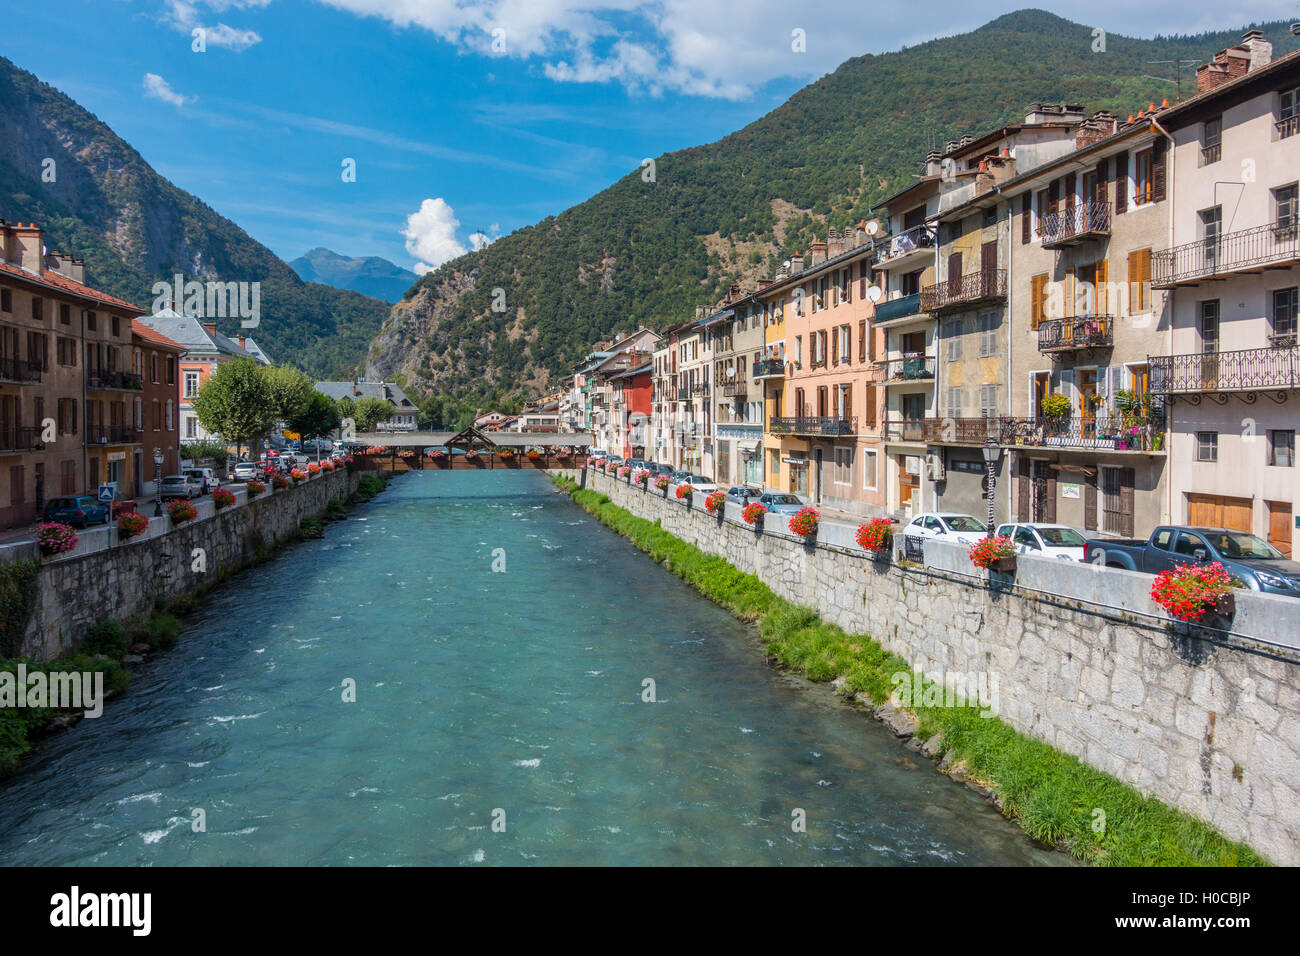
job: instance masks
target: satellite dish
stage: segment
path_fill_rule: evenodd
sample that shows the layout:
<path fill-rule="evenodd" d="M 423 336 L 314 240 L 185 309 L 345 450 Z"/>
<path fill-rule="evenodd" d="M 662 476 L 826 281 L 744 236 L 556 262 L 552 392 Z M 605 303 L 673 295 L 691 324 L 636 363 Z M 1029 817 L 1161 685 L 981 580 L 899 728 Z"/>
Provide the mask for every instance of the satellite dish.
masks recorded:
<path fill-rule="evenodd" d="M 791 264 L 790 260 L 787 260 L 783 262 L 783 267 L 788 269 L 789 268 Z"/>
<path fill-rule="evenodd" d="M 867 222 L 865 227 L 868 234 L 873 236 L 880 230 L 880 225 L 878 221 L 873 219 Z"/>
<path fill-rule="evenodd" d="M 871 285 L 868 289 L 866 294 L 869 301 L 875 303 L 881 299 L 882 295 L 882 290 L 877 285 Z"/>
<path fill-rule="evenodd" d="M 726 369 L 727 377 L 732 379 L 735 375 L 735 367 L 729 367 Z"/>

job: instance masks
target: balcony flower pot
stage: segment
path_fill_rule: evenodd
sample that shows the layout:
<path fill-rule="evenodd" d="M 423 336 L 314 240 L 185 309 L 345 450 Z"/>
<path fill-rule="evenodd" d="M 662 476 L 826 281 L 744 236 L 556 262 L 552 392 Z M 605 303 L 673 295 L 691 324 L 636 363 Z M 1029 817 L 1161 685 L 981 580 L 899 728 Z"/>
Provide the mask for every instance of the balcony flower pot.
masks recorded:
<path fill-rule="evenodd" d="M 983 537 L 969 548 L 969 559 L 975 567 L 1004 573 L 1013 572 L 1016 567 L 1016 546 L 1008 536 Z"/>
<path fill-rule="evenodd" d="M 1235 602 L 1235 595 L 1231 593 L 1227 593 L 1217 598 L 1212 607 L 1215 613 L 1223 617 L 1229 617 L 1233 615 L 1236 609 Z"/>
<path fill-rule="evenodd" d="M 1010 573 L 1015 571 L 1017 560 L 1014 555 L 1009 557 L 1001 557 L 994 560 L 989 566 L 991 570 L 997 571 L 1003 573 Z"/>

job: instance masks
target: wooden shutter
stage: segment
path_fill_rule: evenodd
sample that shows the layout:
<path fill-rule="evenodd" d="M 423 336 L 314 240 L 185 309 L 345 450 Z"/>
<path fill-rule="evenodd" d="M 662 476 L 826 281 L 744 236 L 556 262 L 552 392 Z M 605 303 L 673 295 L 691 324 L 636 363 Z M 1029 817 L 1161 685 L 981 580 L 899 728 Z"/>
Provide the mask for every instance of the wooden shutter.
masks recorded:
<path fill-rule="evenodd" d="M 1065 198 L 1067 208 L 1073 207 L 1076 202 L 1076 174 L 1073 171 L 1065 176 Z"/>
<path fill-rule="evenodd" d="M 1022 454 L 1017 457 L 1017 521 L 1032 521 L 1031 506 L 1031 477 L 1029 471 L 1029 460 L 1026 455 Z"/>
<path fill-rule="evenodd" d="M 1114 177 L 1115 189 L 1115 213 L 1124 213 L 1127 208 L 1127 153 L 1120 153 L 1115 158 L 1115 173 Z"/>
<path fill-rule="evenodd" d="M 1021 226 L 1021 244 L 1029 244 L 1031 237 L 1032 199 L 1032 192 L 1027 192 L 1022 195 Z"/>
<path fill-rule="evenodd" d="M 852 400 L 852 385 L 850 384 L 844 389 L 843 396 L 843 406 L 841 410 L 841 414 L 844 418 L 848 418 L 852 416 L 852 411 L 853 407 Z"/>
<path fill-rule="evenodd" d="M 1096 193 L 1095 198 L 1097 202 L 1104 203 L 1108 201 L 1108 184 L 1109 164 L 1108 160 L 1104 159 L 1098 163 L 1096 170 Z"/>
<path fill-rule="evenodd" d="M 1040 325 L 1045 314 L 1045 300 L 1048 275 L 1044 273 L 1033 277 L 1031 281 L 1031 328 L 1036 330 Z"/>
<path fill-rule="evenodd" d="M 865 298 L 867 294 L 867 289 L 869 269 L 868 262 L 865 258 L 861 263 L 860 292 L 861 296 Z"/>
<path fill-rule="evenodd" d="M 1164 138 L 1158 138 L 1152 145 L 1152 185 L 1151 202 L 1164 201 L 1166 189 L 1167 154 L 1166 150 L 1167 142 Z"/>
<path fill-rule="evenodd" d="M 1044 522 L 1048 524 L 1057 522 L 1057 480 L 1055 470 L 1044 462 L 1046 490 L 1044 497 Z"/>
<path fill-rule="evenodd" d="M 1097 479 L 1095 475 L 1086 475 L 1083 483 L 1084 509 L 1084 530 L 1093 531 L 1098 530 L 1098 516 Z"/>
<path fill-rule="evenodd" d="M 1054 180 L 1049 185 L 1048 197 L 1049 209 L 1049 214 L 1055 214 L 1058 210 L 1060 198 L 1060 184 L 1059 180 Z"/>
<path fill-rule="evenodd" d="M 1095 312 L 1099 315 L 1108 315 L 1107 300 L 1107 291 L 1108 273 L 1107 260 L 1103 258 L 1096 263 L 1095 272 Z"/>
<path fill-rule="evenodd" d="M 868 384 L 864 389 L 865 395 L 865 410 L 864 425 L 870 427 L 874 427 L 876 420 L 876 389 Z"/>
<path fill-rule="evenodd" d="M 831 365 L 837 365 L 839 358 L 839 341 L 838 328 L 831 331 Z"/>
<path fill-rule="evenodd" d="M 1121 536 L 1132 537 L 1134 533 L 1134 512 L 1135 470 L 1131 468 L 1119 469 L 1120 486 L 1119 502 L 1120 510 L 1119 519 Z"/>
<path fill-rule="evenodd" d="M 866 320 L 860 320 L 859 325 L 859 362 L 865 363 L 867 359 L 867 324 Z"/>

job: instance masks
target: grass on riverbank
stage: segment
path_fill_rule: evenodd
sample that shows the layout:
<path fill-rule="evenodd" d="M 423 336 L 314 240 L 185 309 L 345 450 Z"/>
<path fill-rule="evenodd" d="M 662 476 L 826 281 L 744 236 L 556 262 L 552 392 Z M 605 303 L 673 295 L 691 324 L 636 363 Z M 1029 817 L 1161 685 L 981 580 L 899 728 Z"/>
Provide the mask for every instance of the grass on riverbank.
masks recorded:
<path fill-rule="evenodd" d="M 912 706 L 920 722 L 919 738 L 942 734 L 941 752 L 965 763 L 973 777 L 997 792 L 1004 812 L 1034 838 L 1096 865 L 1145 866 L 1219 866 L 1266 865 L 1266 861 L 1246 846 L 1229 841 L 1200 820 L 1168 806 L 1046 744 L 1020 734 L 998 718 L 981 718 L 975 707 Z M 583 508 L 705 595 L 743 620 L 756 621 L 768 653 L 795 672 L 820 683 L 844 677 L 842 693 L 849 697 L 863 692 L 878 704 L 889 699 L 893 675 L 911 670 L 906 662 L 865 635 L 852 635 L 820 618 L 814 610 L 785 601 L 754 575 L 742 573 L 721 558 L 706 553 L 612 503 L 607 495 L 580 489 L 570 479 L 553 478 Z M 1095 830 L 1098 809 L 1104 812 L 1104 825 Z"/>

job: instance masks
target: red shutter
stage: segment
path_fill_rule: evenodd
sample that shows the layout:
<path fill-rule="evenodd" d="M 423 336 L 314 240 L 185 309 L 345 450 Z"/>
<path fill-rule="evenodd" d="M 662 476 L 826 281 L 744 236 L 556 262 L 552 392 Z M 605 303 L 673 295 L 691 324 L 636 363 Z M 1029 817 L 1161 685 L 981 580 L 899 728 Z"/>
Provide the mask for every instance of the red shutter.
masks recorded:
<path fill-rule="evenodd" d="M 1122 213 L 1126 211 L 1127 207 L 1127 153 L 1121 153 L 1115 157 L 1115 173 L 1114 177 L 1115 187 L 1115 213 Z"/>

